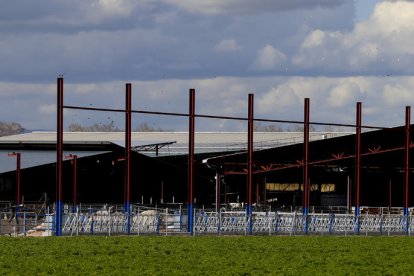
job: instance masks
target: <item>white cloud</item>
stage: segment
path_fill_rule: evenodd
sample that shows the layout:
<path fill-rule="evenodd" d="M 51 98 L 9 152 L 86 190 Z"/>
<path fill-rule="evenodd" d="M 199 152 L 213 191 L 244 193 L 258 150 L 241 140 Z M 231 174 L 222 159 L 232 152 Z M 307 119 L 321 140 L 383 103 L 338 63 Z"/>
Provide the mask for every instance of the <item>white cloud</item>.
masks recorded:
<path fill-rule="evenodd" d="M 286 60 L 286 56 L 284 53 L 270 45 L 266 45 L 266 46 L 259 50 L 257 56 L 256 60 L 253 65 L 253 68 L 259 70 L 272 70 L 284 64 Z"/>
<path fill-rule="evenodd" d="M 47 115 L 52 114 L 56 114 L 57 109 L 56 104 L 43 104 L 38 107 L 38 109 L 39 113 Z"/>
<path fill-rule="evenodd" d="M 217 44 L 214 46 L 214 50 L 218 52 L 230 52 L 237 51 L 241 50 L 241 45 L 240 47 L 235 39 L 225 39 L 223 40 L 222 40 Z"/>
<path fill-rule="evenodd" d="M 278 87 L 272 88 L 265 94 L 259 98 L 258 103 L 258 109 L 261 114 L 269 113 L 276 110 L 279 112 L 288 110 L 294 106 L 296 107 L 301 104 L 301 100 L 295 92 L 293 88 L 288 85 L 279 85 Z"/>
<path fill-rule="evenodd" d="M 316 30 L 311 33 L 311 34 L 307 36 L 301 46 L 303 48 L 309 48 L 316 47 L 322 45 L 326 36 L 326 33 L 320 30 Z"/>
<path fill-rule="evenodd" d="M 348 106 L 358 101 L 361 94 L 362 94 L 361 90 L 359 86 L 356 82 L 347 80 L 339 84 L 338 86 L 334 87 L 330 93 L 328 99 L 327 97 L 327 101 L 333 108 L 344 106 Z"/>
<path fill-rule="evenodd" d="M 350 32 L 327 31 L 317 30 L 312 31 L 303 41 L 299 50 L 294 56 L 292 60 L 293 64 L 299 68 L 310 70 L 316 70 L 331 74 L 335 72 L 342 74 L 356 73 L 363 74 L 383 74 L 387 75 L 391 74 L 404 72 L 409 74 L 414 73 L 414 69 L 410 66 L 414 61 L 414 49 L 412 46 L 412 38 L 414 35 L 414 25 L 412 24 L 414 16 L 414 2 L 399 1 L 397 2 L 382 2 L 377 4 L 373 13 L 368 20 L 356 24 L 355 28 Z"/>
<path fill-rule="evenodd" d="M 259 1 L 241 0 L 227 0 L 223 1 L 209 0 L 200 1 L 196 0 L 163 0 L 166 2 L 180 7 L 192 13 L 211 14 L 228 14 L 253 13 L 276 12 L 284 10 L 290 10 L 306 8 L 314 8 L 319 6 L 326 7 L 334 7 L 343 4 L 346 0 L 288 0 L 290 1 L 282 0 L 263 0 Z"/>
<path fill-rule="evenodd" d="M 132 81 L 133 109 L 184 113 L 188 112 L 188 88 L 196 88 L 196 113 L 206 114 L 243 117 L 247 116 L 247 102 L 249 93 L 255 93 L 255 118 L 291 120 L 303 120 L 303 106 L 304 98 L 311 98 L 311 121 L 353 124 L 355 119 L 355 103 L 361 100 L 363 104 L 363 124 L 383 126 L 395 126 L 404 124 L 404 106 L 414 104 L 414 96 L 411 92 L 414 85 L 414 77 L 405 77 L 278 77 L 236 78 L 225 77 L 205 79 L 148 81 Z M 56 121 L 55 116 L 49 116 L 55 112 L 56 97 L 49 95 L 50 85 L 27 84 L 23 85 L 9 83 L 15 93 L 4 95 L 0 89 L 0 118 L 5 121 L 18 121 L 27 129 L 55 129 Z M 85 83 L 75 83 L 65 84 L 65 105 L 86 106 L 123 109 L 125 103 L 125 83 L 118 81 L 112 81 L 97 84 Z M 65 113 L 65 124 L 76 122 L 84 124 L 115 122 L 121 128 L 124 123 L 123 113 L 89 112 L 74 110 Z M 168 116 L 148 116 L 138 115 L 133 119 L 136 125 L 143 121 L 168 129 L 187 130 L 187 121 L 182 118 L 172 118 Z M 226 120 L 198 119 L 197 124 L 197 131 L 214 131 L 221 130 L 236 131 L 245 130 L 246 124 L 238 121 Z M 81 95 L 77 93 L 87 91 Z M 39 93 L 40 89 L 46 92 Z M 5 83 L 0 83 L 0 88 Z"/>
<path fill-rule="evenodd" d="M 412 91 L 412 87 L 407 87 L 403 85 L 399 84 L 386 84 L 383 90 L 383 94 L 384 102 L 385 104 L 393 107 L 398 106 L 410 105 L 410 103 L 414 103 L 414 94 Z"/>

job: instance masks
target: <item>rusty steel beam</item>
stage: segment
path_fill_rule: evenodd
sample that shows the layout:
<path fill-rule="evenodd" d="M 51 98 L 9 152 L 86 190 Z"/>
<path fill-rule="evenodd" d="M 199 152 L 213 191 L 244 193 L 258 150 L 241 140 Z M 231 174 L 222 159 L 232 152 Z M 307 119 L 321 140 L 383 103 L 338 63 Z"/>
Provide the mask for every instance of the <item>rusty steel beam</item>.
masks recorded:
<path fill-rule="evenodd" d="M 8 153 L 9 158 L 10 157 L 16 157 L 16 205 L 18 209 L 21 202 L 21 153 L 19 152 Z"/>
<path fill-rule="evenodd" d="M 293 164 L 283 165 L 279 167 L 274 167 L 265 169 L 261 169 L 253 171 L 253 174 L 257 174 L 270 172 L 282 170 L 286 169 L 299 168 L 303 166 L 303 163 L 297 163 Z M 320 165 L 325 163 L 329 163 L 342 160 L 352 159 L 356 157 L 355 153 L 350 155 L 343 155 L 342 157 L 338 158 L 337 157 L 319 160 L 309 161 L 309 166 L 316 165 Z M 361 157 L 365 157 L 367 156 L 380 154 L 404 150 L 405 147 L 398 147 L 394 148 L 386 149 L 375 151 L 377 152 L 372 152 L 370 151 L 365 153 L 361 153 Z M 224 174 L 227 175 L 243 175 L 247 173 L 244 169 L 243 171 L 225 171 Z M 409 149 L 414 148 L 414 144 L 410 144 Z"/>
<path fill-rule="evenodd" d="M 188 117 L 190 115 L 186 113 L 164 112 L 143 110 L 131 110 L 132 113 L 151 115 L 170 116 Z M 126 111 L 122 109 L 101 108 L 97 107 L 86 107 L 78 106 L 66 105 L 62 107 L 66 109 L 85 110 L 92 111 L 113 112 L 117 112 L 122 113 Z M 194 114 L 194 118 L 216 119 L 237 120 L 244 121 L 248 121 L 248 118 L 244 117 L 228 116 L 213 115 L 203 114 Z M 302 124 L 302 121 L 288 120 L 282 120 L 259 118 L 255 118 L 254 121 L 261 122 L 279 123 L 298 124 Z M 329 126 L 352 127 L 356 126 L 351 124 L 346 124 L 319 122 L 308 122 L 313 125 Z M 374 126 L 368 125 L 364 125 L 361 127 L 368 129 L 375 129 L 379 130 L 392 129 L 388 127 Z"/>
<path fill-rule="evenodd" d="M 303 155 L 303 183 L 304 187 L 303 192 L 303 213 L 306 217 L 308 215 L 309 203 L 310 192 L 309 179 L 309 129 L 310 107 L 310 102 L 309 98 L 305 98 L 304 105 L 304 132 Z M 305 227 L 305 233 L 307 233 L 307 227 Z"/>
<path fill-rule="evenodd" d="M 252 192 L 253 170 L 253 143 L 254 121 L 254 95 L 249 93 L 248 98 L 248 145 L 247 176 L 248 191 L 247 192 L 247 215 L 251 218 L 252 212 Z M 250 220 L 249 229 L 249 234 L 252 234 L 253 228 L 252 218 Z"/>
<path fill-rule="evenodd" d="M 404 215 L 408 216 L 409 196 L 409 176 L 410 162 L 409 158 L 410 142 L 410 122 L 411 114 L 410 107 L 408 106 L 406 107 L 405 120 L 405 148 L 404 146 L 405 154 L 405 159 L 404 157 L 405 163 L 405 187 L 404 192 L 405 196 L 404 207 Z M 408 227 L 408 222 L 407 225 Z"/>
<path fill-rule="evenodd" d="M 56 208 L 55 231 L 55 236 L 62 236 L 62 191 L 63 179 L 62 175 L 63 159 L 63 78 L 59 77 L 57 80 L 57 133 L 56 154 L 57 152 L 56 161 Z"/>
<path fill-rule="evenodd" d="M 125 201 L 124 205 L 127 218 L 126 232 L 129 236 L 130 232 L 131 224 L 130 218 L 131 219 L 130 193 L 131 183 L 131 133 L 132 129 L 131 127 L 132 123 L 132 119 L 131 114 L 132 116 L 131 108 L 132 104 L 131 93 L 132 88 L 130 83 L 126 83 L 126 91 L 125 95 L 126 97 L 125 101 L 126 105 L 125 110 L 125 165 Z"/>
<path fill-rule="evenodd" d="M 355 185 L 355 192 L 356 196 L 355 207 L 355 216 L 359 216 L 360 214 L 360 183 L 361 161 L 361 133 L 362 111 L 362 106 L 361 102 L 357 102 L 356 113 L 356 133 L 355 140 L 356 138 L 355 147 L 355 181 L 354 179 Z"/>
<path fill-rule="evenodd" d="M 189 115 L 188 113 L 189 120 L 189 132 L 188 167 L 188 204 L 187 208 L 188 214 L 188 232 L 193 233 L 193 196 L 194 174 L 194 157 L 195 135 L 195 89 L 189 89 Z"/>
<path fill-rule="evenodd" d="M 76 212 L 77 210 L 77 162 L 78 156 L 76 155 L 70 154 L 66 156 L 65 157 L 65 158 L 70 159 L 72 159 L 72 197 L 73 201 L 72 212 Z"/>

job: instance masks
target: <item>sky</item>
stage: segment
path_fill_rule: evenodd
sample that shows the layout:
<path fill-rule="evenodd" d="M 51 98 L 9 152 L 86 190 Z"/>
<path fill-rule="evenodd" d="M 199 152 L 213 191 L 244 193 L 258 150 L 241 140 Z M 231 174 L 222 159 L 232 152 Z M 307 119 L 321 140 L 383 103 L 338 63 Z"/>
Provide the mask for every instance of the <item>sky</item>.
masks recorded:
<path fill-rule="evenodd" d="M 32 130 L 56 130 L 56 77 L 64 75 L 64 105 L 111 108 L 123 108 L 125 104 L 125 83 L 132 83 L 133 109 L 184 113 L 188 111 L 188 92 L 190 88 L 196 89 L 196 113 L 229 116 L 247 116 L 248 93 L 254 93 L 254 112 L 256 118 L 283 120 L 303 120 L 303 98 L 310 97 L 311 121 L 330 123 L 354 124 L 356 102 L 362 102 L 362 120 L 364 125 L 395 126 L 404 124 L 405 107 L 414 104 L 414 23 L 414 1 L 376 0 L 221 0 L 71 0 L 22 0 L 16 1 L 0 0 L 0 121 L 21 123 L 24 128 Z M 66 109 L 64 115 L 65 127 L 74 122 L 84 125 L 113 123 L 123 129 L 125 115 L 118 113 L 78 111 Z M 168 130 L 187 131 L 188 123 L 187 118 L 133 115 L 133 127 L 145 122 L 151 126 Z M 247 127 L 244 121 L 197 119 L 196 131 L 244 131 Z"/>

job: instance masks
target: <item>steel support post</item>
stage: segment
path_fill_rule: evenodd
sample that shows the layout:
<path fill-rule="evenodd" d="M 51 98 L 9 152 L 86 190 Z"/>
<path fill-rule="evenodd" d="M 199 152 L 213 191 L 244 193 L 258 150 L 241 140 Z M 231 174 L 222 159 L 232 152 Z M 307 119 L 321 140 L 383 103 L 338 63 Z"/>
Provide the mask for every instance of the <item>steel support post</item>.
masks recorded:
<path fill-rule="evenodd" d="M 7 155 L 10 157 L 16 157 L 16 207 L 18 207 L 20 205 L 21 201 L 20 202 L 21 196 L 21 153 L 18 153 L 14 152 Z"/>
<path fill-rule="evenodd" d="M 63 179 L 62 175 L 63 159 L 63 78 L 59 77 L 57 80 L 57 141 L 56 148 L 57 146 L 56 176 L 57 189 L 56 196 L 56 207 L 55 211 L 56 215 L 55 224 L 56 222 L 55 229 L 55 236 L 62 236 L 62 185 Z"/>
<path fill-rule="evenodd" d="M 194 173 L 194 151 L 195 129 L 195 89 L 190 89 L 189 92 L 189 138 L 188 161 L 188 204 L 187 208 L 188 214 L 188 230 L 192 236 L 193 232 L 193 195 Z"/>
<path fill-rule="evenodd" d="M 409 232 L 409 214 L 408 210 L 409 202 L 409 169 L 410 165 L 409 158 L 409 151 L 411 142 L 410 139 L 410 124 L 411 114 L 410 107 L 408 106 L 406 107 L 405 130 L 405 186 L 404 193 L 405 197 L 404 208 L 404 214 L 406 218 L 406 225 L 405 229 L 407 236 Z"/>
<path fill-rule="evenodd" d="M 356 193 L 355 208 L 356 230 L 357 234 L 359 234 L 360 230 L 359 215 L 360 217 L 360 177 L 361 165 L 360 167 L 361 159 L 361 133 L 362 111 L 362 106 L 361 102 L 357 102 L 356 107 L 356 134 L 355 153 L 356 151 L 355 158 L 355 195 Z"/>
<path fill-rule="evenodd" d="M 267 181 L 266 176 L 264 176 L 263 181 L 263 206 L 264 210 L 265 210 L 267 206 L 266 202 L 267 204 L 266 200 L 267 202 L 266 187 L 266 183 Z"/>
<path fill-rule="evenodd" d="M 125 120 L 125 203 L 124 207 L 127 218 L 126 232 L 129 236 L 131 227 L 131 214 L 130 197 L 131 175 L 131 113 L 132 115 L 131 108 L 131 83 L 126 83 L 126 97 Z"/>
<path fill-rule="evenodd" d="M 77 209 L 77 157 L 79 156 L 70 154 L 70 155 L 64 157 L 72 160 L 72 197 L 73 201 L 72 212 L 75 213 Z"/>
<path fill-rule="evenodd" d="M 310 102 L 309 98 L 305 98 L 304 105 L 304 138 L 303 161 L 303 183 L 304 187 L 303 196 L 304 200 L 303 201 L 303 214 L 305 218 L 305 234 L 309 233 L 308 232 L 308 222 L 309 200 L 310 195 L 309 170 L 309 130 L 310 108 Z"/>
<path fill-rule="evenodd" d="M 220 192 L 221 194 L 220 189 L 221 179 L 221 175 L 219 171 L 220 170 L 216 170 L 216 212 L 217 214 L 220 210 Z"/>
<path fill-rule="evenodd" d="M 16 181 L 17 187 L 16 202 L 18 207 L 20 206 L 21 202 L 21 153 L 16 153 Z"/>
<path fill-rule="evenodd" d="M 72 197 L 73 195 L 73 201 L 72 212 L 75 213 L 77 209 L 77 155 L 70 155 L 69 158 L 72 158 L 73 165 L 72 168 L 72 183 L 73 187 L 72 192 L 73 192 Z"/>
<path fill-rule="evenodd" d="M 389 212 L 391 211 L 392 205 L 392 179 L 393 178 L 389 177 L 389 190 L 388 205 Z"/>
<path fill-rule="evenodd" d="M 248 98 L 248 158 L 247 162 L 248 166 L 247 171 L 247 181 L 248 185 L 247 198 L 247 216 L 250 218 L 248 228 L 248 232 L 251 236 L 253 231 L 252 208 L 252 193 L 253 159 L 253 138 L 254 120 L 253 115 L 254 117 L 254 95 L 249 93 Z"/>

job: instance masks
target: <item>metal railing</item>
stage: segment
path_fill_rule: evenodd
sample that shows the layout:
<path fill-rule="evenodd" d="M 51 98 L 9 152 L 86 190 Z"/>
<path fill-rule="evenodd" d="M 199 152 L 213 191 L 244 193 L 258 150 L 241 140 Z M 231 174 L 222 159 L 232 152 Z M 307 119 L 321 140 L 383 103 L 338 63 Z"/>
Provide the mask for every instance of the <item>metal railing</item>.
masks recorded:
<path fill-rule="evenodd" d="M 410 235 L 414 228 L 414 214 L 411 209 L 408 217 L 397 211 L 366 212 L 361 214 L 357 217 L 353 214 L 345 213 L 311 213 L 306 216 L 300 211 L 283 212 L 279 211 L 254 211 L 250 217 L 246 211 L 223 211 L 217 212 L 197 208 L 194 212 L 193 224 L 191 234 L 196 235 L 336 235 Z M 151 208 L 133 204 L 129 220 L 122 206 L 82 205 L 73 210 L 70 206 L 65 206 L 62 223 L 62 235 L 177 235 L 181 234 L 189 235 L 187 224 L 187 215 L 185 209 Z M 0 235 L 17 236 L 47 236 L 54 235 L 55 229 L 55 213 L 46 211 L 43 215 L 32 211 L 19 210 L 0 212 Z"/>

